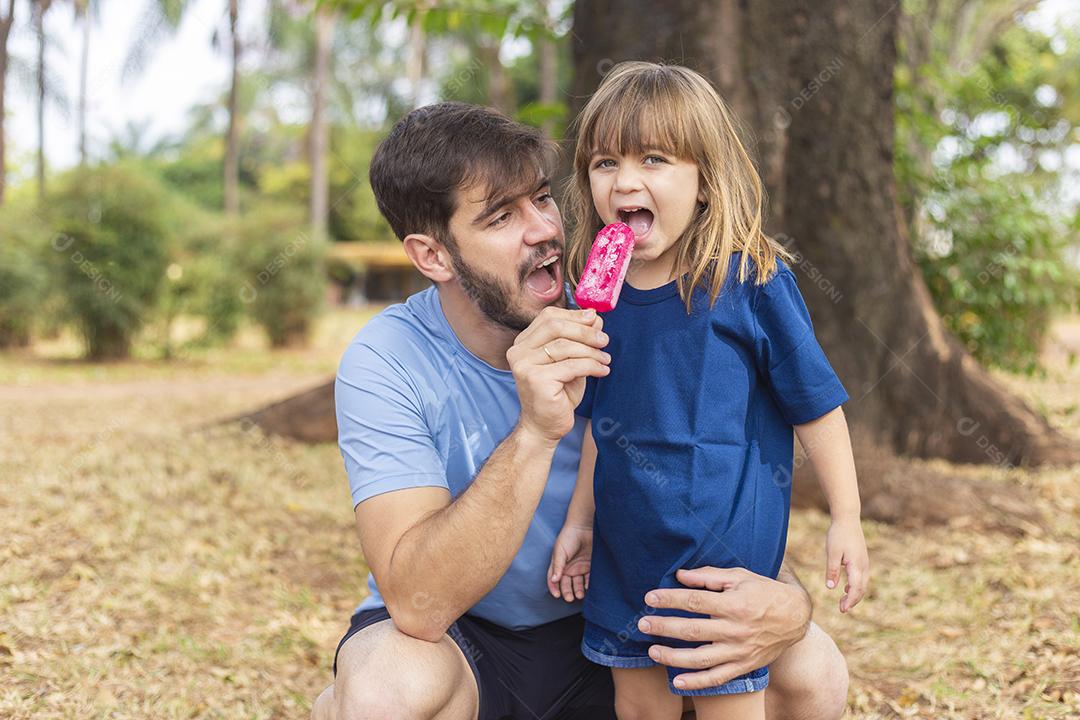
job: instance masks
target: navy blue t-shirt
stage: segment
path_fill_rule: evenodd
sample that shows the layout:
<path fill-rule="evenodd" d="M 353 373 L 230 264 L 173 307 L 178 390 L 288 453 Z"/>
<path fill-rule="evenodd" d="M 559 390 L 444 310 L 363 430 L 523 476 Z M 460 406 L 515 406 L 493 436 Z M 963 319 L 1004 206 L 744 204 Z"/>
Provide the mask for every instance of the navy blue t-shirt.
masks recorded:
<path fill-rule="evenodd" d="M 692 314 L 688 314 L 674 282 L 652 290 L 638 290 L 625 283 L 617 307 L 604 315 L 604 329 L 610 337 L 611 371 L 606 377 L 590 380 L 577 414 L 590 418 L 598 452 L 594 483 L 596 506 L 592 571 L 584 609 L 586 619 L 615 633 L 646 641 L 635 622 L 645 611 L 644 594 L 655 587 L 679 587 L 674 571 L 698 566 L 743 567 L 775 579 L 784 556 L 789 512 L 795 426 L 819 418 L 849 399 L 815 337 L 809 315 L 792 271 L 781 263 L 768 283 L 738 282 L 739 253 L 731 255 L 727 282 L 712 308 L 706 290 L 695 290 Z"/>

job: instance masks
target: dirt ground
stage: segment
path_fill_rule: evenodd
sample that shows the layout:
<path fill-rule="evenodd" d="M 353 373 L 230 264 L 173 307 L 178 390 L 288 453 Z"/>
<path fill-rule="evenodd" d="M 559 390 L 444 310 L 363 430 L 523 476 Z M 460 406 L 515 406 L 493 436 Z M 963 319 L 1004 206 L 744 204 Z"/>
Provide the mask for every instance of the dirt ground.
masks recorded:
<path fill-rule="evenodd" d="M 333 650 L 364 590 L 366 571 L 353 530 L 348 490 L 336 446 L 302 446 L 238 427 L 208 424 L 316 384 L 332 372 L 347 340 L 371 312 L 339 311 L 325 319 L 311 349 L 268 354 L 250 337 L 231 348 L 185 355 L 172 362 L 141 360 L 104 366 L 64 359 L 73 349 L 61 338 L 0 360 L 0 718 L 306 718 L 315 695 L 329 682 Z M 1030 488 L 1045 521 L 1039 526 L 988 530 L 974 517 L 916 532 L 868 521 L 866 528 L 873 568 L 872 592 L 850 616 L 841 615 L 822 578 L 826 515 L 806 510 L 793 513 L 788 556 L 816 600 L 815 620 L 836 639 L 850 665 L 849 718 L 1077 718 L 1080 709 L 1080 467 L 1031 471 L 985 467 L 949 467 L 951 477 L 983 477 Z M 1039 378 L 1000 377 L 1080 441 L 1080 361 L 1080 317 L 1059 324 L 1047 352 L 1048 374 Z"/>

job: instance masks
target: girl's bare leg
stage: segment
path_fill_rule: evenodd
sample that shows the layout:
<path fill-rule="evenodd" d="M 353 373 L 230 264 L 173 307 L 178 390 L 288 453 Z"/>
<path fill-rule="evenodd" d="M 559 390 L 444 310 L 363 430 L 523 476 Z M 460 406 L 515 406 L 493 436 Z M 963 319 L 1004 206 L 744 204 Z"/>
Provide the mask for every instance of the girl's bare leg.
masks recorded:
<path fill-rule="evenodd" d="M 764 690 L 756 692 L 709 696 L 696 696 L 692 698 L 696 713 L 697 720 L 765 720 Z"/>
<path fill-rule="evenodd" d="M 679 720 L 682 714 L 682 698 L 671 693 L 668 685 L 667 672 L 663 666 L 635 669 L 612 668 L 612 672 L 615 688 L 615 704 L 617 717 L 621 720 Z"/>

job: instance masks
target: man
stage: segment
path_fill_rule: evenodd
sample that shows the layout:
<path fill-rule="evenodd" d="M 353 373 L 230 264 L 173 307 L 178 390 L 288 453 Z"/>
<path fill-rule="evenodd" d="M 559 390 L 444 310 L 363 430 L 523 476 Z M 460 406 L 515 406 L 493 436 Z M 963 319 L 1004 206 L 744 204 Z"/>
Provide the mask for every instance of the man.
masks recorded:
<path fill-rule="evenodd" d="M 555 536 L 563 521 L 576 476 L 584 422 L 573 415 L 588 376 L 607 375 L 606 338 L 597 314 L 568 307 L 562 271 L 564 236 L 559 212 L 550 194 L 551 146 L 535 131 L 484 108 L 448 102 L 415 110 L 399 122 L 376 152 L 369 172 L 376 200 L 413 263 L 435 285 L 374 317 L 358 334 L 343 357 L 335 386 L 339 441 L 350 483 L 361 548 L 371 569 L 370 596 L 361 604 L 337 650 L 334 683 L 317 698 L 314 719 L 431 718 L 450 720 L 509 718 L 613 718 L 613 695 L 609 671 L 582 658 L 580 604 L 551 597 L 544 577 Z M 693 650 L 653 647 L 657 661 L 697 670 L 683 675 L 689 688 L 710 686 L 768 663 L 773 678 L 765 696 L 768 718 L 837 718 L 843 713 L 848 682 L 844 660 L 829 637 L 810 622 L 810 599 L 791 573 L 783 569 L 780 582 L 738 569 L 697 568 L 680 573 L 685 588 L 655 590 L 642 600 L 641 629 L 654 635 L 705 643 Z M 653 609 L 676 608 L 709 617 L 690 619 L 653 614 Z"/>

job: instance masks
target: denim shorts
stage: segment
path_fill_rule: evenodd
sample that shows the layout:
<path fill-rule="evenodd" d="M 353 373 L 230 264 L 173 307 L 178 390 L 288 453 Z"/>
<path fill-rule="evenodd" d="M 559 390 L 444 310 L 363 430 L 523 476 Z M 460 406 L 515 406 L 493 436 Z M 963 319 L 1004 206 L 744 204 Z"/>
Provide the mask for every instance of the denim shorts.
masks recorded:
<path fill-rule="evenodd" d="M 586 620 L 581 647 L 582 653 L 592 662 L 612 668 L 644 668 L 659 665 L 648 656 L 648 648 L 653 644 L 668 644 L 669 640 L 657 637 L 654 642 L 641 642 L 625 634 L 617 634 Z M 736 677 L 718 686 L 693 690 L 679 689 L 672 682 L 677 675 L 696 671 L 665 666 L 668 675 L 669 689 L 673 694 L 683 696 L 709 696 L 756 692 L 767 688 L 770 673 L 767 666 Z"/>

